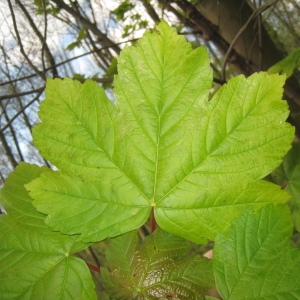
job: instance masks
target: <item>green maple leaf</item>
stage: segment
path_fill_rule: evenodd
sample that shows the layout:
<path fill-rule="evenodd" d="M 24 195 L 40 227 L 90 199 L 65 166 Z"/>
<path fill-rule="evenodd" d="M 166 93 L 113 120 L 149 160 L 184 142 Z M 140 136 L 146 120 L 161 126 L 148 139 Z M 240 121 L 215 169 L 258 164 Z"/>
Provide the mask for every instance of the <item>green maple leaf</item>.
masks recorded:
<path fill-rule="evenodd" d="M 215 240 L 214 257 L 214 268 L 217 288 L 223 299 L 242 299 L 246 300 L 261 299 L 300 299 L 300 250 L 290 247 L 290 239 L 293 227 L 290 214 L 287 206 L 280 205 L 276 206 L 269 205 L 262 208 L 256 213 L 250 210 L 245 211 L 233 224 L 229 231 L 228 236 L 218 235 Z"/>
<path fill-rule="evenodd" d="M 300 142 L 294 144 L 292 148 L 283 159 L 282 164 L 271 173 L 272 178 L 275 182 L 281 186 L 292 195 L 291 199 L 289 201 L 290 206 L 292 211 L 293 219 L 296 229 L 300 232 Z"/>
<path fill-rule="evenodd" d="M 107 259 L 111 267 L 111 272 L 103 268 L 101 270 L 101 274 L 104 286 L 107 292 L 115 299 L 168 299 L 168 297 L 174 299 L 204 299 L 203 291 L 207 290 L 214 286 L 214 277 L 212 269 L 212 261 L 199 255 L 184 257 L 190 249 L 183 239 L 158 229 L 150 236 L 146 237 L 140 246 L 136 230 L 115 238 L 110 241 L 110 247 L 106 254 Z"/>
<path fill-rule="evenodd" d="M 32 204 L 32 199 L 29 197 L 24 185 L 44 172 L 48 172 L 47 168 L 42 168 L 32 165 L 21 163 L 16 169 L 8 178 L 5 186 L 1 191 L 1 202 L 9 215 L 0 215 L 0 230 L 1 234 L 0 245 L 0 281 L 1 279 L 0 291 L 1 299 L 86 299 L 95 299 L 96 295 L 94 289 L 94 284 L 91 275 L 87 266 L 83 260 L 71 256 L 71 254 L 87 247 L 89 244 L 82 244 L 76 236 L 63 235 L 58 232 L 53 232 L 44 222 L 45 215 L 36 211 Z"/>
<path fill-rule="evenodd" d="M 294 132 L 293 128 L 284 121 L 288 115 L 287 103 L 281 100 L 285 76 L 263 73 L 255 74 L 247 78 L 240 76 L 232 79 L 217 92 L 209 102 L 209 92 L 212 85 L 212 72 L 209 66 L 209 57 L 204 47 L 193 49 L 183 36 L 179 36 L 163 20 L 153 32 L 147 32 L 141 39 L 137 47 L 125 47 L 118 60 L 118 74 L 114 81 L 116 104 L 111 102 L 97 84 L 88 80 L 83 84 L 70 79 L 60 80 L 47 80 L 46 99 L 41 105 L 39 115 L 42 123 L 33 130 L 34 142 L 44 157 L 59 168 L 60 172 L 46 173 L 26 186 L 34 200 L 34 204 L 39 211 L 49 215 L 45 222 L 54 229 L 69 234 L 81 234 L 83 241 L 98 241 L 110 236 L 115 236 L 132 230 L 144 224 L 153 207 L 157 223 L 164 230 L 199 243 L 215 238 L 217 233 L 226 231 L 234 218 L 250 205 L 257 209 L 268 203 L 282 203 L 288 201 L 288 195 L 273 184 L 260 180 L 280 164 L 281 160 L 290 147 Z"/>

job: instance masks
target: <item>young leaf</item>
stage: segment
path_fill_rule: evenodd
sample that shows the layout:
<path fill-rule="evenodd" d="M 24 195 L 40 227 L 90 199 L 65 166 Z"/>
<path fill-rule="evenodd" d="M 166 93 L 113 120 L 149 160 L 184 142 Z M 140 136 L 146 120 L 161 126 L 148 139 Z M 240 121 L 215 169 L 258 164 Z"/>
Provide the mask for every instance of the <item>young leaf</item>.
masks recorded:
<path fill-rule="evenodd" d="M 293 74 L 294 70 L 300 67 L 300 48 L 298 48 L 286 57 L 268 69 L 268 73 L 270 74 L 279 73 L 286 74 L 287 78 L 291 76 Z"/>
<path fill-rule="evenodd" d="M 287 191 L 292 195 L 292 197 L 289 202 L 292 211 L 293 219 L 296 229 L 300 232 L 300 142 L 293 144 L 293 147 L 283 159 L 282 164 L 278 168 L 273 171 L 271 175 L 273 180 Z"/>
<path fill-rule="evenodd" d="M 0 276 L 1 280 L 0 291 L 1 299 L 96 299 L 93 280 L 86 264 L 80 259 L 71 256 L 69 255 L 85 248 L 89 245 L 78 242 L 78 236 L 71 236 L 63 235 L 58 232 L 54 232 L 44 224 L 44 215 L 36 211 L 31 202 L 32 200 L 23 186 L 42 173 L 47 172 L 47 168 L 42 168 L 32 165 L 21 163 L 8 178 L 5 186 L 1 191 L 1 201 L 9 215 L 0 215 L 0 230 L 1 234 L 0 245 Z"/>
<path fill-rule="evenodd" d="M 219 234 L 216 238 L 214 252 L 214 268 L 217 288 L 223 299 L 300 299 L 300 250 L 290 247 L 290 238 L 292 234 L 292 226 L 291 217 L 287 206 L 279 205 L 276 206 L 268 205 L 259 210 L 257 213 L 253 213 L 250 209 L 246 211 L 235 221 L 230 229 L 227 237 Z"/>
<path fill-rule="evenodd" d="M 106 70 L 105 74 L 102 76 L 105 78 L 113 78 L 113 76 L 117 74 L 117 60 L 115 57 L 111 60 L 110 65 Z M 112 87 L 112 82 L 103 82 L 102 85 L 104 88 L 108 88 Z"/>
<path fill-rule="evenodd" d="M 146 237 L 142 245 L 140 246 L 136 232 L 134 231 L 112 239 L 108 250 L 106 256 L 112 270 L 110 273 L 107 269 L 102 269 L 101 274 L 106 291 L 115 299 L 149 299 L 168 299 L 168 297 L 174 299 L 204 299 L 203 292 L 214 286 L 214 282 L 212 268 L 212 261 L 198 255 L 182 257 L 188 252 L 189 248 L 183 239 L 170 234 L 162 230 L 158 229 L 150 236 Z"/>
<path fill-rule="evenodd" d="M 133 9 L 135 5 L 131 3 L 127 0 L 124 1 L 114 10 L 110 12 L 114 15 L 115 15 L 117 21 L 124 20 L 126 19 L 124 17 L 127 12 Z"/>
<path fill-rule="evenodd" d="M 87 80 L 84 84 L 68 79 L 62 80 L 48 80 L 45 101 L 41 104 L 39 116 L 42 122 L 33 130 L 34 142 L 44 157 L 60 168 L 60 172 L 51 172 L 26 185 L 38 210 L 49 215 L 46 220 L 51 227 L 64 233 L 81 233 L 83 241 L 96 241 L 130 231 L 142 225 L 147 219 L 153 206 L 157 222 L 164 230 L 199 243 L 215 238 L 216 234 L 227 230 L 232 220 L 251 204 L 256 209 L 268 203 L 282 203 L 288 201 L 288 195 L 277 186 L 260 180 L 280 164 L 281 160 L 290 147 L 294 132 L 293 128 L 284 121 L 288 114 L 287 103 L 281 100 L 285 76 L 260 73 L 248 77 L 238 76 L 225 85 L 208 101 L 209 92 L 212 84 L 212 76 L 208 54 L 203 47 L 193 50 L 190 44 L 163 21 L 151 32 L 147 32 L 141 39 L 137 47 L 125 47 L 118 60 L 118 75 L 114 78 L 116 106 L 109 100 L 96 83 Z"/>

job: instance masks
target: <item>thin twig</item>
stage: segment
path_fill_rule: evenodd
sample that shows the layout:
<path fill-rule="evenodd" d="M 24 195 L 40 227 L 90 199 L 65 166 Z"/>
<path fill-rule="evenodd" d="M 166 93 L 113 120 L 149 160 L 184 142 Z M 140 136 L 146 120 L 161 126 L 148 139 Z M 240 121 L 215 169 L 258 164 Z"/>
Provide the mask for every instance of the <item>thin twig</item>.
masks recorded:
<path fill-rule="evenodd" d="M 18 43 L 20 47 L 20 51 L 23 56 L 29 65 L 36 73 L 36 74 L 44 80 L 45 80 L 45 75 L 39 71 L 31 61 L 25 51 L 23 45 L 18 29 L 15 16 L 12 5 L 10 0 L 8 0 L 8 3 L 11 14 L 12 19 L 14 28 L 18 42 Z"/>
<path fill-rule="evenodd" d="M 9 124 L 9 128 L 11 137 L 13 141 L 18 154 L 21 161 L 24 161 L 24 156 L 21 150 L 20 146 L 16 132 L 11 124 Z M 1 101 L 0 106 L 1 107 L 3 112 L 3 116 L 6 122 L 8 123 L 10 119 L 7 113 L 7 111 L 4 107 L 3 103 Z"/>
<path fill-rule="evenodd" d="M 41 87 L 37 89 L 24 92 L 12 94 L 10 95 L 5 95 L 0 97 L 0 101 L 2 101 L 8 99 L 20 97 L 25 95 L 34 94 L 32 93 L 42 92 L 45 88 L 45 86 Z"/>
<path fill-rule="evenodd" d="M 82 83 L 89 79 L 90 80 L 92 80 L 98 83 L 109 83 L 113 82 L 113 78 L 72 78 L 75 80 L 82 82 Z"/>
<path fill-rule="evenodd" d="M 226 81 L 226 66 L 228 58 L 236 43 L 240 37 L 247 28 L 251 22 L 252 21 L 259 15 L 264 11 L 270 7 L 278 2 L 278 0 L 274 0 L 261 6 L 254 10 L 253 12 L 246 22 L 240 29 L 234 38 L 229 47 L 225 55 L 223 64 L 222 69 L 222 80 L 225 81 Z"/>
<path fill-rule="evenodd" d="M 50 0 L 73 17 L 84 27 L 90 30 L 94 35 L 98 37 L 105 46 L 114 44 L 111 48 L 115 51 L 116 54 L 120 54 L 120 50 L 121 50 L 116 43 L 114 43 L 110 40 L 106 34 L 105 34 L 100 30 L 99 30 L 97 26 L 91 22 L 90 21 L 89 19 L 85 18 L 79 13 L 70 6 L 66 4 L 63 0 Z"/>
<path fill-rule="evenodd" d="M 47 23 L 48 25 L 47 18 L 46 5 L 45 0 L 43 0 L 42 3 L 44 11 L 44 35 L 42 43 L 41 56 L 43 71 L 44 76 L 46 73 L 45 68 L 46 70 L 45 60 L 45 56 L 44 58 L 46 44 L 47 36 Z"/>
<path fill-rule="evenodd" d="M 22 109 L 17 112 L 7 123 L 4 127 L 0 129 L 0 133 L 1 133 L 6 130 L 6 129 L 10 127 L 11 123 L 21 114 L 23 113 L 23 111 L 36 101 L 37 101 L 41 94 L 42 94 L 43 90 L 41 91 L 29 102 L 24 106 L 23 105 Z"/>
<path fill-rule="evenodd" d="M 261 13 L 258 17 L 258 40 L 259 54 L 258 52 L 259 56 L 259 60 L 258 62 L 259 70 L 263 69 L 262 68 L 262 20 Z M 259 0 L 259 6 L 261 6 L 261 0 Z"/>
<path fill-rule="evenodd" d="M 113 46 L 114 45 L 109 45 L 99 49 L 90 51 L 71 58 L 67 59 L 66 60 L 56 64 L 53 66 L 46 68 L 45 71 L 48 71 L 54 68 L 54 67 L 58 67 L 77 59 L 91 54 L 105 50 Z M 38 75 L 34 73 L 23 77 L 17 78 L 13 80 L 0 83 L 0 87 L 1 86 L 22 80 L 29 79 Z M 134 38 L 136 39 L 132 39 L 118 43 L 114 44 L 115 45 L 120 45 L 132 42 L 138 40 L 138 38 Z"/>
<path fill-rule="evenodd" d="M 34 93 L 43 91 L 45 88 L 45 86 L 44 86 L 37 89 L 24 92 L 9 95 L 5 95 L 0 97 L 0 101 L 2 101 L 8 99 L 16 98 L 22 96 L 32 94 Z M 73 79 L 83 83 L 84 82 L 89 79 L 94 81 L 98 83 L 109 83 L 113 82 L 113 78 L 73 78 Z M 64 78 L 59 78 L 62 79 Z"/>
<path fill-rule="evenodd" d="M 96 251 L 94 251 L 92 246 L 91 246 L 86 250 L 89 250 L 91 254 L 91 255 L 98 266 L 99 264 L 100 266 L 100 262 L 95 252 Z"/>

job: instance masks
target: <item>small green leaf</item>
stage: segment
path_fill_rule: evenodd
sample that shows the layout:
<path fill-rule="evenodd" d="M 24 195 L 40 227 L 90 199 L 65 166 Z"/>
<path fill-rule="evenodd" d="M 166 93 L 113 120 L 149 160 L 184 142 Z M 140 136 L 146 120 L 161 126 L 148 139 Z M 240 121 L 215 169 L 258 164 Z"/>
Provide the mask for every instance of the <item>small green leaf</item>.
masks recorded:
<path fill-rule="evenodd" d="M 73 77 L 71 78 L 78 79 L 85 79 L 85 74 L 77 73 L 73 73 Z"/>
<path fill-rule="evenodd" d="M 81 44 L 77 41 L 70 43 L 66 48 L 66 50 L 70 50 L 70 51 L 74 49 L 75 47 L 79 47 L 80 45 Z"/>
<path fill-rule="evenodd" d="M 0 245 L 0 277 L 1 281 L 0 290 L 1 299 L 84 299 L 96 299 L 93 280 L 86 264 L 80 259 L 71 256 L 72 253 L 86 248 L 89 244 L 84 244 L 78 241 L 78 236 L 71 236 L 63 235 L 58 232 L 53 232 L 50 228 L 45 225 L 44 220 L 45 216 L 35 210 L 31 203 L 32 199 L 28 195 L 23 185 L 42 174 L 50 172 L 45 168 L 42 168 L 32 165 L 21 163 L 8 178 L 5 186 L 1 191 L 1 201 L 9 215 L 0 215 L 0 230 L 1 234 Z"/>
<path fill-rule="evenodd" d="M 268 69 L 268 73 L 271 74 L 278 73 L 282 74 L 286 74 L 287 78 L 291 76 L 293 73 L 295 69 L 300 67 L 300 48 L 298 48 L 282 60 L 277 63 Z"/>
<path fill-rule="evenodd" d="M 105 77 L 112 77 L 117 74 L 117 59 L 115 58 L 114 57 L 111 61 L 111 63 L 107 70 L 106 71 L 104 78 Z"/>
<path fill-rule="evenodd" d="M 228 236 L 218 235 L 215 240 L 214 259 L 214 268 L 217 288 L 223 299 L 233 300 L 238 299 L 300 299 L 300 253 L 299 249 L 294 249 L 290 247 L 290 238 L 292 234 L 292 226 L 291 217 L 287 206 L 281 205 L 274 206 L 269 205 L 264 207 L 255 213 L 249 209 L 242 214 L 233 224 L 229 231 Z"/>
<path fill-rule="evenodd" d="M 104 73 L 103 77 L 112 78 L 117 74 L 117 59 L 115 58 L 113 58 L 110 63 L 110 65 L 106 70 L 105 75 Z M 101 85 L 105 88 L 108 88 L 112 86 L 114 84 L 110 82 L 109 83 L 105 83 L 105 82 Z"/>
<path fill-rule="evenodd" d="M 78 34 L 77 41 L 80 42 L 87 36 L 86 28 L 82 28 L 79 32 Z"/>
<path fill-rule="evenodd" d="M 168 299 L 168 297 L 174 299 L 204 299 L 203 292 L 214 286 L 212 267 L 212 261 L 198 255 L 184 257 L 189 248 L 183 239 L 172 235 L 159 229 L 158 229 L 150 236 L 146 237 L 142 245 L 139 244 L 137 233 L 134 231 L 115 238 L 110 241 L 110 247 L 106 255 L 111 268 L 111 272 L 103 268 L 101 273 L 105 289 L 114 299 L 142 299 Z"/>
<path fill-rule="evenodd" d="M 162 21 L 155 30 L 146 32 L 136 47 L 124 47 L 118 60 L 118 71 L 114 83 L 116 104 L 110 101 L 97 83 L 88 80 L 83 84 L 72 80 L 48 79 L 46 91 L 46 100 L 41 104 L 39 116 L 42 122 L 33 129 L 34 143 L 44 156 L 61 171 L 50 173 L 26 185 L 38 210 L 49 215 L 47 222 L 51 227 L 64 233 L 81 234 L 83 241 L 93 241 L 121 234 L 139 227 L 147 220 L 153 207 L 157 223 L 162 229 L 198 243 L 206 243 L 207 239 L 213 240 L 218 232 L 226 232 L 232 221 L 249 205 L 257 209 L 269 203 L 285 203 L 289 196 L 276 185 L 260 180 L 281 163 L 281 159 L 289 149 L 294 136 L 294 129 L 285 121 L 289 113 L 287 103 L 281 99 L 285 77 L 277 74 L 258 73 L 246 78 L 240 75 L 232 79 L 209 100 L 209 95 L 212 84 L 212 73 L 207 52 L 203 47 L 193 49 L 183 36 L 179 36 L 166 22 Z"/>
<path fill-rule="evenodd" d="M 276 169 L 271 173 L 272 179 L 283 188 L 292 195 L 292 197 L 289 202 L 292 211 L 293 219 L 296 229 L 300 232 L 300 142 L 293 144 L 293 147 L 284 158 L 282 164 Z"/>
<path fill-rule="evenodd" d="M 85 28 L 82 28 L 79 32 L 75 42 L 70 43 L 66 48 L 66 50 L 72 50 L 76 47 L 80 47 L 82 43 L 82 41 L 87 35 L 87 33 Z"/>
<path fill-rule="evenodd" d="M 122 2 L 116 9 L 111 11 L 112 14 L 116 16 L 116 20 L 118 21 L 126 19 L 125 18 L 125 13 L 131 10 L 136 6 L 130 2 L 131 1 L 126 0 Z"/>

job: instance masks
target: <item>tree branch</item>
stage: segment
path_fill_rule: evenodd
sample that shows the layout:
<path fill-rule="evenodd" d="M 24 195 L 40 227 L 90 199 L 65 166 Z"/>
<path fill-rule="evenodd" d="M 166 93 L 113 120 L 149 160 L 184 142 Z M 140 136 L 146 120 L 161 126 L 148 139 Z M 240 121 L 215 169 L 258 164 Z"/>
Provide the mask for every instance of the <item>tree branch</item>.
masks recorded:
<path fill-rule="evenodd" d="M 31 27 L 42 44 L 42 52 L 45 51 L 47 57 L 50 64 L 51 68 L 53 71 L 53 77 L 55 77 L 58 75 L 57 70 L 55 66 L 55 60 L 53 56 L 52 55 L 47 43 L 46 42 L 46 35 L 45 37 L 46 31 L 46 27 L 45 25 L 44 38 L 42 35 L 39 30 L 35 24 L 35 23 L 28 12 L 25 7 L 20 0 L 16 0 L 16 3 L 20 8 L 24 14 L 28 21 Z M 44 66 L 44 72 L 46 72 L 45 68 Z M 43 58 L 43 53 L 42 56 Z"/>
<path fill-rule="evenodd" d="M 245 30 L 246 30 L 250 23 L 258 16 L 264 11 L 270 7 L 278 2 L 278 0 L 274 0 L 261 6 L 254 10 L 253 12 L 246 22 L 240 29 L 232 41 L 225 55 L 224 60 L 222 67 L 222 80 L 225 81 L 226 81 L 226 73 L 225 75 L 226 70 L 226 66 L 228 58 L 232 51 L 237 41 Z"/>
<path fill-rule="evenodd" d="M 45 75 L 36 68 L 29 58 L 24 49 L 21 38 L 19 34 L 18 28 L 17 25 L 16 20 L 12 6 L 11 2 L 12 1 L 8 0 L 8 3 L 11 14 L 12 19 L 15 32 L 17 37 L 18 43 L 20 47 L 20 51 L 25 59 L 29 65 L 36 73 L 36 74 L 44 80 L 45 80 Z"/>
<path fill-rule="evenodd" d="M 148 0 L 142 0 L 143 5 L 145 8 L 147 12 L 152 19 L 155 23 L 159 23 L 160 19 L 153 7 L 150 3 L 150 1 Z"/>
<path fill-rule="evenodd" d="M 79 22 L 83 25 L 82 26 L 90 30 L 101 40 L 103 45 L 105 46 L 112 45 L 114 45 L 110 47 L 119 55 L 120 53 L 120 48 L 114 43 L 104 34 L 97 28 L 97 26 L 85 18 L 64 2 L 65 1 L 59 0 L 51 0 L 51 2 L 53 2 L 61 8 L 63 9 L 71 15 Z"/>
<path fill-rule="evenodd" d="M 113 46 L 113 45 L 109 45 L 104 47 L 103 47 L 100 49 L 93 50 L 70 58 L 63 61 L 59 63 L 55 64 L 55 67 L 58 67 L 77 59 L 78 59 L 91 54 L 102 51 L 109 48 Z M 0 86 L 4 86 L 4 85 L 13 83 L 19 81 L 32 78 L 33 77 L 38 76 L 36 75 L 38 74 L 34 73 L 32 74 L 12 80 L 0 83 Z M 136 39 L 132 39 L 125 41 L 115 44 L 114 45 L 120 45 L 132 42 L 138 40 Z M 44 69 L 47 71 L 51 70 L 52 66 L 51 67 Z"/>
<path fill-rule="evenodd" d="M 24 110 L 34 103 L 34 102 L 38 100 L 43 91 L 40 91 L 33 99 L 24 106 L 23 106 L 21 110 L 20 110 L 11 118 L 10 119 L 5 126 L 0 129 L 0 133 L 3 133 L 6 129 L 10 127 L 12 123 L 18 116 L 24 112 Z"/>
<path fill-rule="evenodd" d="M 2 101 L 8 99 L 19 97 L 26 95 L 29 95 L 30 94 L 42 92 L 45 88 L 45 86 L 44 86 L 42 87 L 41 87 L 37 89 L 24 92 L 8 95 L 5 95 L 0 97 L 0 101 Z"/>

